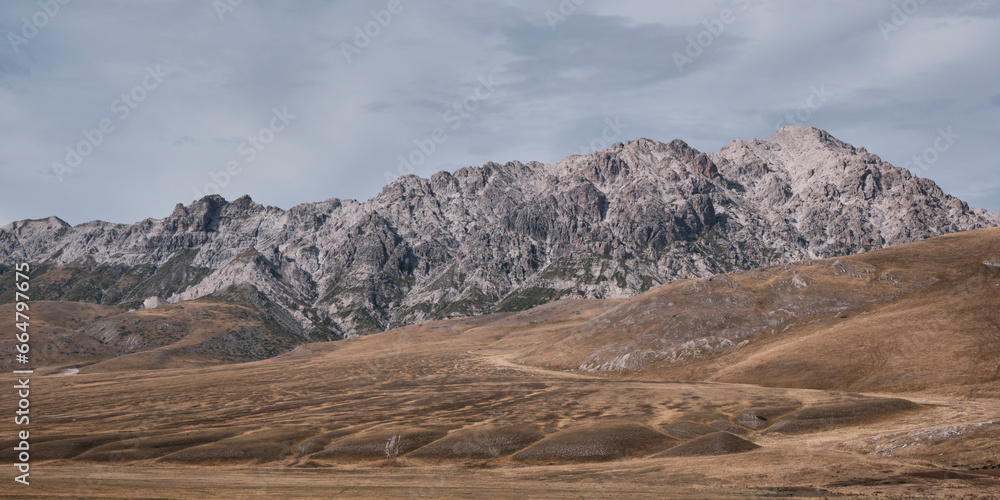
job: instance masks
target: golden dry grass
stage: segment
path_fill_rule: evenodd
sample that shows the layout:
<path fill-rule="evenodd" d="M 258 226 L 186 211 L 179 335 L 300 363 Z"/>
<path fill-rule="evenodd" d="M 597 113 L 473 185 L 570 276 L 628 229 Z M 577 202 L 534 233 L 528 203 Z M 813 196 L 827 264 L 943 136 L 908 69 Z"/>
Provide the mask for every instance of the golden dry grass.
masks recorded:
<path fill-rule="evenodd" d="M 673 457 L 696 456 L 724 455 L 747 452 L 761 447 L 757 444 L 724 431 L 720 431 L 707 434 L 654 455 L 654 457 Z"/>
<path fill-rule="evenodd" d="M 981 261 L 1000 261 L 1000 229 L 961 234 L 845 259 L 769 269 L 700 282 L 674 283 L 627 301 L 561 301 L 525 312 L 429 323 L 351 340 L 301 346 L 276 358 L 251 363 L 142 371 L 127 369 L 33 378 L 33 487 L 0 493 L 25 498 L 91 497 L 104 498 L 329 498 L 608 498 L 829 497 L 851 495 L 887 497 L 956 496 L 989 498 L 998 492 L 1000 403 L 990 354 L 996 332 L 990 328 L 995 271 Z M 648 363 L 592 373 L 577 371 L 597 356 L 667 349 L 678 325 L 695 325 L 699 314 L 733 328 L 754 330 L 779 303 L 800 301 L 798 314 L 742 337 L 748 343 L 675 360 L 635 355 Z M 0 459 L 11 460 L 12 439 L 6 434 Z M 809 285 L 794 289 L 795 275 Z M 706 298 L 718 307 L 705 309 Z"/>
<path fill-rule="evenodd" d="M 294 335 L 278 331 L 259 310 L 240 304 L 204 299 L 159 307 L 148 311 L 126 311 L 119 307 L 76 302 L 30 301 L 30 328 L 33 365 L 45 373 L 58 373 L 70 368 L 78 368 L 89 372 L 143 370 L 205 366 L 265 359 L 287 351 L 305 341 Z M 14 317 L 14 304 L 0 305 L 0 314 Z M 13 336 L 0 340 L 0 346 L 13 353 Z M 0 360 L 0 369 L 16 369 L 11 359 Z"/>

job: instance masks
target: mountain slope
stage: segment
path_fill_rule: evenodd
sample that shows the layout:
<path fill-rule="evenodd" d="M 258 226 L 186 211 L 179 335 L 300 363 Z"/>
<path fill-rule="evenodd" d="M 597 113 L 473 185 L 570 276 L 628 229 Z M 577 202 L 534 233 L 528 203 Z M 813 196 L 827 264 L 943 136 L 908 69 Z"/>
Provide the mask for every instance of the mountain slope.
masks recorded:
<path fill-rule="evenodd" d="M 1000 227 L 944 236 L 849 257 L 797 263 L 668 284 L 635 297 L 604 300 L 559 300 L 529 310 L 423 323 L 352 339 L 302 345 L 285 354 L 256 362 L 214 366 L 172 367 L 153 372 L 122 365 L 67 376 L 33 375 L 31 457 L 40 472 L 38 496 L 151 497 L 240 496 L 249 484 L 266 497 L 406 497 L 574 498 L 608 495 L 635 498 L 835 498 L 995 498 L 1000 478 L 1000 400 Z M 10 434 L 0 445 L 0 459 L 14 460 L 18 438 Z M 731 342 L 712 349 L 694 340 L 706 331 Z M 149 317 L 198 303 L 204 299 L 142 312 Z M 672 349 L 682 355 L 655 357 L 647 353 Z M 194 484 L 187 479 L 195 466 L 203 479 Z M 106 306 L 71 304 L 86 309 Z"/>
<path fill-rule="evenodd" d="M 142 311 L 126 311 L 122 307 L 69 301 L 31 301 L 30 306 L 31 359 L 33 368 L 45 368 L 45 372 L 63 373 L 158 369 L 246 362 L 273 357 L 310 340 L 298 327 L 298 323 L 251 286 L 242 284 L 198 299 Z M 0 348 L 14 352 L 15 338 L 0 339 Z M 0 369 L 19 369 L 13 358 L 0 360 Z M 14 317 L 14 304 L 2 304 L 0 314 Z"/>
<path fill-rule="evenodd" d="M 998 213 L 972 209 L 933 184 L 812 127 L 784 127 L 768 140 L 736 141 L 715 154 L 700 153 L 678 139 L 668 144 L 642 139 L 550 164 L 512 162 L 438 173 L 426 179 L 406 175 L 366 202 L 336 199 L 299 205 L 286 211 L 257 204 L 245 196 L 230 203 L 215 195 L 176 208 L 169 217 L 129 225 L 93 222 L 71 227 L 57 218 L 17 222 L 0 229 L 0 276 L 16 261 L 36 264 L 39 299 L 118 304 L 134 309 L 154 295 L 174 304 L 244 284 L 252 285 L 314 340 L 347 337 L 427 320 L 524 309 L 560 298 L 609 298 L 633 296 L 667 281 L 886 247 L 951 232 L 1000 224 Z M 11 301 L 12 292 L 0 288 L 0 302 Z"/>
<path fill-rule="evenodd" d="M 612 303 L 583 317 L 573 328 L 551 329 L 543 335 L 513 339 L 504 348 L 514 362 L 554 369 L 658 380 L 693 380 L 818 389 L 886 392 L 925 391 L 996 396 L 1000 373 L 1000 227 L 949 235 L 848 257 L 797 263 L 668 284 L 636 297 Z M 549 312 L 551 319 L 504 320 L 503 330 L 514 331 L 546 327 L 569 314 Z"/>

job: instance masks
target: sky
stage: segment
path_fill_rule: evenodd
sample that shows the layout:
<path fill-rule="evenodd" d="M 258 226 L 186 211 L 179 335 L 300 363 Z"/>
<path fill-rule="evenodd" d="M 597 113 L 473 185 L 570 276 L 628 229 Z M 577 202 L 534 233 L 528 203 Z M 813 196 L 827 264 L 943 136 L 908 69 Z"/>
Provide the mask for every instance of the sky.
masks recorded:
<path fill-rule="evenodd" d="M 1000 131 L 1000 2 L 977 0 L 812 0 L 655 1 L 651 0 L 430 1 L 414 0 L 296 1 L 285 0 L 38 0 L 0 3 L 0 223 L 55 215 L 74 225 L 96 219 L 123 223 L 168 216 L 175 206 L 216 192 L 231 200 L 247 193 L 257 202 L 282 208 L 332 198 L 367 200 L 395 177 L 513 160 L 550 162 L 642 137 L 668 142 L 678 137 L 701 151 L 715 152 L 735 139 L 767 138 L 784 124 L 815 126 L 934 182 L 976 207 L 1000 210 L 1000 157 L 995 150 Z"/>

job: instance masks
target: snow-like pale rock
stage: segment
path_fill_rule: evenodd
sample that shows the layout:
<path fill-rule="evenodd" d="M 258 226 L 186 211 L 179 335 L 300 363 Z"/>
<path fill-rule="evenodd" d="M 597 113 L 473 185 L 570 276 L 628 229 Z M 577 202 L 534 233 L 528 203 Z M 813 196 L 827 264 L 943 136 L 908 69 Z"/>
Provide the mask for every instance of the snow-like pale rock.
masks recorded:
<path fill-rule="evenodd" d="M 146 299 L 143 303 L 143 310 L 149 310 L 167 304 L 163 299 L 157 296 L 153 296 Z"/>
<path fill-rule="evenodd" d="M 229 203 L 217 195 L 176 207 L 169 217 L 128 224 L 93 222 L 72 227 L 56 217 L 15 222 L 0 229 L 0 265 L 25 261 L 53 267 L 73 264 L 119 281 L 111 289 L 91 290 L 108 279 L 94 280 L 83 289 L 83 274 L 63 288 L 84 290 L 83 300 L 125 303 L 161 297 L 171 304 L 249 284 L 307 332 L 323 330 L 346 336 L 438 318 L 486 313 L 498 309 L 517 309 L 563 297 L 627 297 L 669 280 L 876 249 L 948 233 L 1000 224 L 1000 214 L 971 208 L 936 185 L 813 128 L 789 126 L 765 140 L 736 140 L 717 153 L 703 154 L 678 139 L 668 144 L 642 138 L 590 154 L 571 156 L 555 164 L 490 163 L 432 175 L 429 179 L 407 175 L 386 186 L 378 196 L 365 202 L 333 199 L 282 209 L 260 205 L 245 196 Z M 143 279 L 124 279 L 131 273 Z"/>

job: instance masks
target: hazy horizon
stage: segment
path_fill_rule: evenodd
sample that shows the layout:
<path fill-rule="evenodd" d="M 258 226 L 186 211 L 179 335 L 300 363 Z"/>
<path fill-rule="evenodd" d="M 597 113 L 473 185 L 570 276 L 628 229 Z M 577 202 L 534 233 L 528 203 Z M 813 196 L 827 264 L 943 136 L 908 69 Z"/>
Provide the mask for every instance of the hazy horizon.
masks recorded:
<path fill-rule="evenodd" d="M 1000 96 L 995 65 L 985 64 L 1000 39 L 1000 6 L 969 0 L 944 5 L 911 1 L 883 5 L 858 1 L 802 5 L 789 1 L 739 0 L 704 3 L 549 1 L 528 7 L 509 1 L 422 4 L 376 0 L 361 3 L 311 2 L 278 5 L 250 2 L 70 3 L 44 7 L 39 2 L 0 5 L 0 28 L 8 36 L 0 51 L 0 101 L 3 107 L 0 170 L 10 190 L 0 205 L 0 226 L 22 219 L 57 216 L 73 224 L 96 220 L 128 223 L 167 216 L 175 203 L 188 203 L 216 187 L 228 201 L 247 193 L 258 203 L 284 207 L 331 198 L 368 200 L 392 178 L 409 172 L 425 177 L 440 170 L 517 160 L 549 162 L 616 142 L 645 137 L 666 142 L 678 138 L 703 151 L 714 152 L 737 138 L 768 138 L 782 123 L 819 127 L 902 168 L 919 156 L 934 160 L 913 171 L 975 207 L 1000 210 L 1000 175 L 993 159 Z M 954 135 L 946 150 L 933 148 L 947 129 Z"/>

